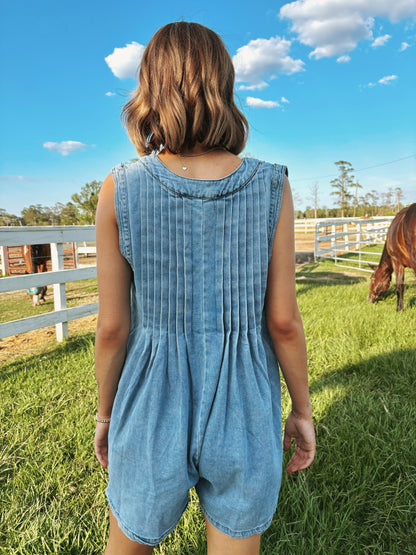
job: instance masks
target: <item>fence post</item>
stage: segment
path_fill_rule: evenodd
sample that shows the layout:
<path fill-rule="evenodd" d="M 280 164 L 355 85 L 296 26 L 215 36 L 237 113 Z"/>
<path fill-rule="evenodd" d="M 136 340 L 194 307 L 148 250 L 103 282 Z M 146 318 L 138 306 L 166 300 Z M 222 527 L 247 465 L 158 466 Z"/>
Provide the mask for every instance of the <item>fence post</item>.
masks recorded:
<path fill-rule="evenodd" d="M 361 269 L 361 252 L 362 230 L 362 225 L 360 221 L 358 225 L 358 229 L 359 235 L 358 233 L 358 238 L 359 246 L 358 244 L 359 252 L 359 269 Z"/>
<path fill-rule="evenodd" d="M 380 220 L 377 225 L 377 241 L 380 242 L 382 241 L 382 230 L 383 224 Z"/>
<path fill-rule="evenodd" d="M 336 236 L 336 226 L 334 223 L 331 227 L 331 257 L 334 257 L 335 253 L 336 241 L 335 234 Z"/>
<path fill-rule="evenodd" d="M 63 243 L 51 243 L 52 271 L 64 270 L 64 260 Z M 60 284 L 54 284 L 54 309 L 59 310 L 67 308 L 66 301 L 66 286 L 65 282 Z M 56 324 L 56 337 L 59 342 L 68 337 L 68 322 L 63 322 Z"/>
<path fill-rule="evenodd" d="M 314 244 L 315 242 L 314 251 L 314 261 L 316 262 L 319 255 L 319 233 L 320 227 L 319 223 L 316 223 L 315 226 L 315 231 Z"/>
<path fill-rule="evenodd" d="M 349 250 L 348 244 L 347 244 L 349 239 L 348 232 L 348 224 L 343 224 L 343 233 L 345 234 L 344 237 L 344 252 Z"/>
<path fill-rule="evenodd" d="M 76 241 L 74 244 L 75 266 L 75 268 L 78 268 L 79 266 L 79 249 L 78 244 Z"/>
<path fill-rule="evenodd" d="M 0 270 L 3 276 L 8 275 L 9 273 L 8 262 L 8 258 L 7 247 L 5 246 L 1 246 L 0 249 L 1 262 L 0 265 Z"/>

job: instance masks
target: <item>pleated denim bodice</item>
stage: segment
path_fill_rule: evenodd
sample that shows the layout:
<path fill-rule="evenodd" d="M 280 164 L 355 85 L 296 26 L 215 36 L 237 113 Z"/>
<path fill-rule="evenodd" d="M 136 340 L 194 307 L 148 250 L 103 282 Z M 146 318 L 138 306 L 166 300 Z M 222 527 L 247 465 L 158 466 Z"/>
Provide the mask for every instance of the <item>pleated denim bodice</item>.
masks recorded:
<path fill-rule="evenodd" d="M 132 163 L 118 165 L 113 170 L 116 186 L 115 201 L 120 233 L 120 250 L 134 270 L 133 294 L 136 307 L 132 314 L 132 327 L 139 326 L 148 329 L 187 334 L 210 332 L 224 333 L 235 331 L 246 333 L 261 326 L 268 267 L 282 193 L 285 166 L 275 165 L 244 157 L 241 165 L 227 177 L 216 180 L 199 180 L 178 176 L 165 167 L 156 155 L 150 155 Z"/>

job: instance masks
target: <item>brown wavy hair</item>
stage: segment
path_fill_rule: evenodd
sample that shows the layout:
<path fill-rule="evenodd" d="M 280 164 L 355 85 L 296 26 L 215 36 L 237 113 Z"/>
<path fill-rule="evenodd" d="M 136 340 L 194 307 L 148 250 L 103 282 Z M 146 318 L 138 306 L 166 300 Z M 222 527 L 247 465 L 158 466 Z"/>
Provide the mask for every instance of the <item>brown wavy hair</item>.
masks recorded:
<path fill-rule="evenodd" d="M 186 22 L 174 22 L 161 27 L 153 36 L 145 49 L 140 67 L 138 88 L 132 93 L 132 98 L 122 107 L 121 118 L 124 126 L 139 155 L 159 151 L 162 146 L 176 154 L 193 148 L 197 142 L 206 148 L 222 147 L 234 154 L 239 154 L 244 148 L 248 134 L 248 122 L 234 102 L 234 85 L 235 73 L 231 58 L 221 38 L 214 31 L 198 23 Z"/>

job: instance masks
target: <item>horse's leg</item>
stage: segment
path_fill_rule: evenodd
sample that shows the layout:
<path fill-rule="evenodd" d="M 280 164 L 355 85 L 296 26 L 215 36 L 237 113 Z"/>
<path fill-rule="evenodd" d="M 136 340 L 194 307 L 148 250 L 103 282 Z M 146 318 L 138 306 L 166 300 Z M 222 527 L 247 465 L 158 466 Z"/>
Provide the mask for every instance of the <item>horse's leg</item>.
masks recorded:
<path fill-rule="evenodd" d="M 396 281 L 397 304 L 397 311 L 401 311 L 404 307 L 403 303 L 404 291 L 404 271 L 405 269 L 403 265 L 398 265 L 395 269 Z"/>
<path fill-rule="evenodd" d="M 43 254 L 43 258 L 41 258 L 38 262 L 37 269 L 37 273 L 42 273 L 47 272 L 47 260 Z M 40 291 L 39 300 L 42 304 L 45 300 L 45 297 L 47 289 L 47 286 L 43 286 Z M 42 245 L 43 248 L 47 245 Z"/>
<path fill-rule="evenodd" d="M 45 301 L 46 292 L 47 290 L 47 286 L 43 286 L 40 293 L 39 298 L 39 300 L 41 303 Z"/>

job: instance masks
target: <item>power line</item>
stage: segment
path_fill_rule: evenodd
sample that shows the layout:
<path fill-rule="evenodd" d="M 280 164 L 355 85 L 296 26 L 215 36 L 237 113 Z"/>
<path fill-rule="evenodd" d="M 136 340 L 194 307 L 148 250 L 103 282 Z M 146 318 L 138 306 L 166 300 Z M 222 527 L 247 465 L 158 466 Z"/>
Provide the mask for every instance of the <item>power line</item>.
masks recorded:
<path fill-rule="evenodd" d="M 370 166 L 363 168 L 358 169 L 354 169 L 354 173 L 366 170 L 384 166 L 408 159 L 413 158 L 416 156 L 415 154 L 412 154 L 412 155 L 404 157 L 391 161 L 380 164 Z M 337 174 L 331 174 L 327 175 L 318 177 L 304 178 L 293 180 L 293 184 L 301 181 L 308 181 L 320 179 L 323 179 L 337 176 Z"/>

